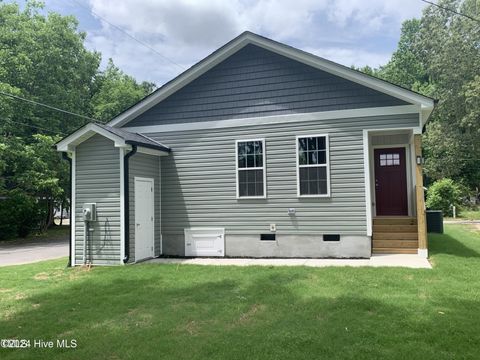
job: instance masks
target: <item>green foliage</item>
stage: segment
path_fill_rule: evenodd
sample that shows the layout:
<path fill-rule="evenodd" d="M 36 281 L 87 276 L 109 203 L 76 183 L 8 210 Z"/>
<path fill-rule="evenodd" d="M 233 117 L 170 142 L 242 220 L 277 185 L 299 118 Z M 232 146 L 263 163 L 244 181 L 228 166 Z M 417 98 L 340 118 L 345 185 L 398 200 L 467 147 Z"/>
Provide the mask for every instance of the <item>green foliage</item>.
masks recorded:
<path fill-rule="evenodd" d="M 134 104 L 154 90 L 154 84 L 145 82 L 138 84 L 134 78 L 123 73 L 119 68 L 114 65 L 112 59 L 110 59 L 107 68 L 97 76 L 96 83 L 98 88 L 92 99 L 93 115 L 96 119 L 103 120 L 110 120 L 124 110 Z"/>
<path fill-rule="evenodd" d="M 426 204 L 427 208 L 434 210 L 442 210 L 445 216 L 452 216 L 452 206 L 459 207 L 462 203 L 462 198 L 466 192 L 464 188 L 460 185 L 456 183 L 451 179 L 445 179 L 439 180 L 430 186 L 427 192 L 427 197 Z"/>
<path fill-rule="evenodd" d="M 99 71 L 101 53 L 88 51 L 84 46 L 86 34 L 78 30 L 78 21 L 72 16 L 63 16 L 52 11 L 45 16 L 40 2 L 28 1 L 21 7 L 16 2 L 0 3 L 0 87 L 0 91 L 45 103 L 73 112 L 104 120 L 108 120 L 152 91 L 153 83 L 138 83 L 131 77 L 125 74 L 110 61 L 106 71 Z M 86 123 L 85 119 L 67 115 L 0 95 L 0 197 L 6 200 L 0 206 L 11 206 L 13 199 L 26 203 L 17 205 L 18 213 L 10 222 L 13 233 L 27 233 L 30 228 L 22 224 L 22 214 L 33 206 L 35 215 L 30 217 L 32 226 L 44 230 L 53 223 L 53 208 L 61 205 L 68 210 L 69 182 L 68 165 L 52 147 L 63 135 L 71 132 Z"/>
<path fill-rule="evenodd" d="M 60 160 L 59 154 L 54 150 L 53 145 L 60 138 L 38 134 L 33 136 L 33 142 L 29 144 L 19 137 L 4 137 L 0 144 L 0 176 L 3 181 L 0 188 L 0 196 L 7 200 L 2 205 L 10 207 L 12 211 L 16 208 L 17 214 L 8 223 L 20 236 L 27 235 L 29 230 L 33 228 L 46 229 L 53 221 L 53 208 L 60 203 L 66 203 L 65 189 L 68 185 L 59 179 L 68 179 L 68 166 L 66 162 Z M 13 198 L 21 202 L 25 200 L 25 204 L 18 204 L 13 207 L 11 202 Z M 29 211 L 34 212 L 36 216 L 22 216 Z M 31 222 L 30 227 L 22 222 L 27 220 Z"/>
<path fill-rule="evenodd" d="M 365 72 L 439 100 L 427 126 L 426 132 L 423 138 L 426 161 L 424 170 L 428 176 L 435 180 L 447 177 L 467 184 L 471 189 L 480 188 L 480 31 L 479 23 L 434 6 L 427 6 L 421 19 L 406 20 L 403 24 L 398 47 L 387 64 L 377 69 L 360 69 Z M 442 0 L 437 3 L 444 7 L 479 18 L 477 0 Z"/>
<path fill-rule="evenodd" d="M 0 219 L 3 219 L 0 223 L 0 240 L 2 240 L 17 236 L 25 237 L 34 229 L 38 226 L 38 222 L 40 215 L 36 199 L 18 189 L 16 189 L 9 192 L 7 197 L 0 200 Z"/>

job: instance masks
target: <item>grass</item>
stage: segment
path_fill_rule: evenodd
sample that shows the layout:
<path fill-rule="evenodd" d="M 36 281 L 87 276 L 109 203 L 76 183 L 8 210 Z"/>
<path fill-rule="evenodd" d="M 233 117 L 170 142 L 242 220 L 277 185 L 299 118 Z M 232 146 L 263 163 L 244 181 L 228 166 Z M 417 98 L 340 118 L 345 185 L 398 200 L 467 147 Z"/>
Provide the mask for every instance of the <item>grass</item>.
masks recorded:
<path fill-rule="evenodd" d="M 462 210 L 460 213 L 459 217 L 463 219 L 470 220 L 480 220 L 480 211 L 479 209 L 473 210 Z"/>
<path fill-rule="evenodd" d="M 431 236 L 430 251 L 434 269 L 369 268 L 241 267 L 220 267 L 146 264 L 122 267 L 98 267 L 90 270 L 65 268 L 66 259 L 0 269 L 0 338 L 39 339 L 47 340 L 74 339 L 79 343 L 76 349 L 0 349 L 0 359 L 231 359 L 406 359 L 478 359 L 480 341 L 480 232 L 461 225 L 448 225 L 444 235 Z"/>
<path fill-rule="evenodd" d="M 2 243 L 19 242 L 31 241 L 54 240 L 68 238 L 70 226 L 56 226 L 52 227 L 45 232 L 39 233 L 34 232 L 30 234 L 25 238 L 14 238 L 0 241 L 0 245 Z"/>

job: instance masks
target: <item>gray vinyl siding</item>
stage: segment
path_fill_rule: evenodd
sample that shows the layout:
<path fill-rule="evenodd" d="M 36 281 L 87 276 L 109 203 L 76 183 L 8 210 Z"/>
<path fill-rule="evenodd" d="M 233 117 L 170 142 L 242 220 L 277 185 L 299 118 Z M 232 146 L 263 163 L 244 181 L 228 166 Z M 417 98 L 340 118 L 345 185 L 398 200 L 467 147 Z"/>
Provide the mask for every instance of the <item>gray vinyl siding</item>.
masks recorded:
<path fill-rule="evenodd" d="M 262 116 L 374 107 L 404 105 L 408 103 L 396 98 L 312 67 L 259 47 L 250 44 L 233 55 L 161 102 L 129 122 L 126 126 L 140 126 L 255 117 Z"/>
<path fill-rule="evenodd" d="M 99 135 L 96 135 L 77 146 L 76 151 L 75 176 L 76 180 L 75 203 L 75 216 L 76 220 L 75 229 L 75 264 L 82 264 L 83 258 L 84 230 L 84 223 L 82 219 L 82 204 L 92 202 L 97 204 L 97 221 L 91 223 L 94 230 L 92 236 L 90 249 L 87 253 L 87 260 L 91 260 L 95 264 L 119 264 L 121 253 L 120 248 L 121 244 L 120 233 L 120 156 L 119 149 L 114 147 L 114 142 Z"/>
<path fill-rule="evenodd" d="M 156 256 L 160 255 L 161 225 L 161 210 L 160 206 L 161 202 L 160 183 L 160 157 L 138 153 L 137 153 L 129 158 L 129 223 L 130 245 L 129 243 L 130 253 L 130 262 L 135 261 L 135 190 L 134 177 L 154 178 L 154 219 L 155 223 L 154 227 L 155 249 L 155 254 Z"/>
<path fill-rule="evenodd" d="M 162 159 L 162 232 L 164 239 L 182 237 L 184 228 L 197 227 L 225 227 L 227 234 L 253 234 L 268 233 L 270 223 L 276 223 L 278 234 L 313 234 L 332 233 L 346 235 L 366 235 L 366 215 L 363 146 L 363 129 L 418 127 L 418 114 L 410 114 L 330 120 L 324 120 L 282 124 L 261 125 L 245 127 L 174 132 L 149 133 L 148 136 L 161 141 L 172 148 L 172 154 Z M 331 198 L 297 198 L 296 160 L 296 135 L 309 135 L 328 134 L 330 138 L 330 164 Z M 267 199 L 236 199 L 235 140 L 265 138 L 266 148 Z M 296 216 L 288 216 L 288 208 L 296 208 Z"/>

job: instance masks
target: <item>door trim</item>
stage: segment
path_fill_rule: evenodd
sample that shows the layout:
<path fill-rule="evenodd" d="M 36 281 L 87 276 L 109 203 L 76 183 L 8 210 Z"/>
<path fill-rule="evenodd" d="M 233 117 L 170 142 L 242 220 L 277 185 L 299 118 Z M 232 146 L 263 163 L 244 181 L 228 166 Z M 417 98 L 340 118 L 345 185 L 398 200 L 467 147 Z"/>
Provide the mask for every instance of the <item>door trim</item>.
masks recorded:
<path fill-rule="evenodd" d="M 392 145 L 373 145 L 369 147 L 371 148 L 370 155 L 370 165 L 371 174 L 370 178 L 372 179 L 370 186 L 371 191 L 370 194 L 373 205 L 373 217 L 377 217 L 376 199 L 375 184 L 375 158 L 374 154 L 376 149 L 403 148 L 405 149 L 405 160 L 406 174 L 407 208 L 407 216 L 413 216 L 413 202 L 411 197 L 412 193 L 413 184 L 412 183 L 412 168 L 411 159 L 410 144 L 400 144 Z"/>
<path fill-rule="evenodd" d="M 151 256 L 153 259 L 155 252 L 155 185 L 154 178 L 151 178 L 134 176 L 134 188 L 135 190 L 137 181 L 150 182 L 152 187 L 152 197 L 153 201 L 152 202 L 151 215 L 153 219 L 152 224 L 153 224 L 152 239 L 152 245 Z M 135 242 L 135 262 L 138 262 L 137 255 L 137 226 L 134 226 Z M 136 205 L 136 194 L 134 189 L 134 209 L 135 210 L 134 225 L 136 224 L 136 216 L 137 212 Z M 143 258 L 139 260 L 146 259 Z"/>

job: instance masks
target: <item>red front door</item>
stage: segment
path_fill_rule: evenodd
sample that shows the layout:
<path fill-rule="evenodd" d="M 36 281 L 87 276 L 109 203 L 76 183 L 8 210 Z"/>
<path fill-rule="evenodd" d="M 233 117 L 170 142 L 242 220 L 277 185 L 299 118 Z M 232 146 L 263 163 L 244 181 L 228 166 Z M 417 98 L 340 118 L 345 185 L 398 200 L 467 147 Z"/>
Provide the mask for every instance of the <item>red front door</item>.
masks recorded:
<path fill-rule="evenodd" d="M 377 216 L 400 215 L 408 215 L 407 189 L 406 174 L 405 148 L 387 148 L 383 149 L 374 149 L 375 175 L 375 186 L 376 212 Z"/>

